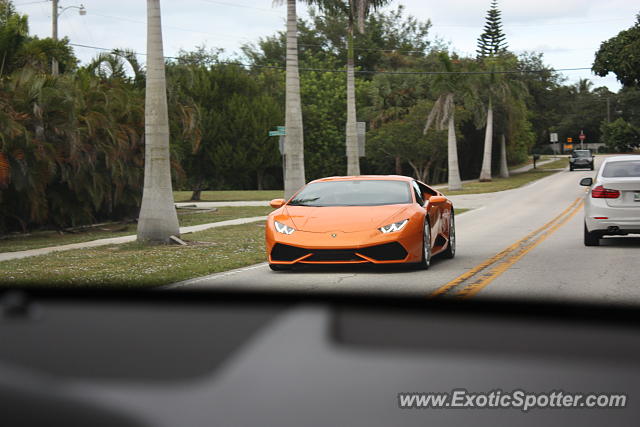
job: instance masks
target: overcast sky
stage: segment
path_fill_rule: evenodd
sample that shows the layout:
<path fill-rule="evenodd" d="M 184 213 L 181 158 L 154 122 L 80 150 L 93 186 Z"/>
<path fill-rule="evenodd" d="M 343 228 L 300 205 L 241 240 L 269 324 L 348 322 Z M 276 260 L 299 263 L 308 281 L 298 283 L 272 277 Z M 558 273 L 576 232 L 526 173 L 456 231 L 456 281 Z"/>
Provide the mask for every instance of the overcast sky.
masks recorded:
<path fill-rule="evenodd" d="M 500 0 L 499 4 L 510 50 L 519 53 L 526 51 L 542 52 L 546 63 L 556 68 L 590 67 L 595 53 L 601 42 L 632 26 L 640 7 L 634 0 Z M 272 7 L 272 0 L 161 0 L 164 34 L 165 56 L 173 56 L 181 49 L 190 50 L 199 45 L 224 48 L 227 55 L 238 53 L 241 45 L 284 29 L 286 6 Z M 73 43 L 108 48 L 129 48 L 139 52 L 145 52 L 146 0 L 59 0 L 62 7 L 72 6 L 63 12 L 59 19 L 59 37 L 68 36 Z M 475 55 L 476 40 L 481 33 L 490 0 L 396 0 L 388 7 L 395 8 L 399 4 L 405 5 L 408 13 L 422 20 L 430 19 L 433 25 L 430 35 L 451 43 L 451 48 L 462 54 Z M 51 35 L 51 0 L 14 0 L 17 10 L 29 15 L 31 33 L 43 37 Z M 605 78 L 596 77 L 588 70 L 563 72 L 571 83 L 581 78 L 589 78 L 598 86 L 605 85 L 616 92 L 620 86 L 612 74 Z M 85 63 L 97 53 L 95 49 L 74 47 L 76 54 Z M 81 17 L 75 7 L 83 3 L 88 13 Z M 304 6 L 299 6 L 301 16 L 306 16 Z"/>

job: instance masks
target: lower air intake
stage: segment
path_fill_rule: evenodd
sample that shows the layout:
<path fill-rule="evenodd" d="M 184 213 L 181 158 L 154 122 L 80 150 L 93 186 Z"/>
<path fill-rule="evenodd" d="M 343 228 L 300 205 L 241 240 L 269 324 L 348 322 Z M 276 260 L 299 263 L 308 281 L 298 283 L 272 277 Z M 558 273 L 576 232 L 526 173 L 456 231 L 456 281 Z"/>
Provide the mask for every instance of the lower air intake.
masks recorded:
<path fill-rule="evenodd" d="M 359 253 L 375 260 L 382 261 L 402 260 L 407 256 L 407 252 L 402 245 L 396 242 L 384 244 L 363 248 L 358 250 Z"/>

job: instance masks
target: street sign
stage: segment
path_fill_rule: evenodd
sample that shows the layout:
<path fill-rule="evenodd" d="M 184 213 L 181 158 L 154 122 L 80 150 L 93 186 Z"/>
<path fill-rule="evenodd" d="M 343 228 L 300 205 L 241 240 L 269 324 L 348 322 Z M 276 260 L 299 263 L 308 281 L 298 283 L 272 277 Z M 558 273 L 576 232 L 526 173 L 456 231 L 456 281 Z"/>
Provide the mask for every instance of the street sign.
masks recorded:
<path fill-rule="evenodd" d="M 272 136 L 281 136 L 286 135 L 286 130 L 284 126 L 276 126 L 276 129 L 278 130 L 273 131 L 269 131 L 268 135 L 271 137 Z"/>
<path fill-rule="evenodd" d="M 555 143 L 558 142 L 558 134 L 556 133 L 550 133 L 550 141 L 551 143 Z"/>
<path fill-rule="evenodd" d="M 357 127 L 357 137 L 358 145 L 359 157 L 365 157 L 366 153 L 365 148 L 366 122 L 358 122 L 356 123 Z"/>
<path fill-rule="evenodd" d="M 567 143 L 572 143 L 573 141 L 574 140 L 570 137 L 569 137 L 566 139 Z"/>
<path fill-rule="evenodd" d="M 582 142 L 583 141 L 586 139 L 586 135 L 581 131 L 580 136 L 579 134 L 579 138 Z"/>

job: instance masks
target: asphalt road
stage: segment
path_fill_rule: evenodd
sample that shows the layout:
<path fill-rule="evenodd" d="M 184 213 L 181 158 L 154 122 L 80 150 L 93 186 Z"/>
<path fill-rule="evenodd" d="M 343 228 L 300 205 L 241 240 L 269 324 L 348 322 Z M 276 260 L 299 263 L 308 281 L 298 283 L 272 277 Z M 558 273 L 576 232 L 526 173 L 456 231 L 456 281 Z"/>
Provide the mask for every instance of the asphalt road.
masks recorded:
<path fill-rule="evenodd" d="M 351 292 L 398 293 L 429 297 L 481 298 L 502 296 L 561 300 L 602 301 L 621 303 L 640 303 L 640 237 L 607 238 L 601 247 L 584 247 L 582 239 L 583 210 L 581 201 L 586 189 L 577 184 L 581 178 L 595 175 L 590 171 L 569 172 L 568 169 L 518 189 L 483 195 L 457 196 L 452 198 L 456 207 L 476 207 L 456 217 L 458 245 L 456 258 L 452 260 L 435 258 L 430 269 L 426 271 L 364 265 L 327 267 L 305 266 L 292 271 L 272 272 L 266 263 L 182 282 L 173 287 L 248 289 L 272 289 L 293 291 L 342 290 Z"/>

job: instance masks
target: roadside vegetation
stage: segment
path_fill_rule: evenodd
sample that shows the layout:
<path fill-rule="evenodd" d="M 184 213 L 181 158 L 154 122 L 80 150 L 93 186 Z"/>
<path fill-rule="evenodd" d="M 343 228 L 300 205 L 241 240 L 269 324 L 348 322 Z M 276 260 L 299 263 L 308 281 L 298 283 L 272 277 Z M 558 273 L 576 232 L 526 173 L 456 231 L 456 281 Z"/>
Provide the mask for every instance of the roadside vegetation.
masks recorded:
<path fill-rule="evenodd" d="M 359 159 L 362 174 L 409 174 L 429 182 L 448 182 L 448 148 L 455 143 L 460 180 L 477 179 L 490 149 L 494 176 L 499 176 L 503 139 L 508 166 L 521 165 L 533 151 L 546 151 L 550 132 L 557 132 L 561 140 L 584 130 L 589 141 L 612 140 L 611 149 L 618 149 L 622 140 L 637 146 L 637 101 L 640 96 L 634 79 L 628 79 L 618 95 L 584 80 L 572 86 L 565 83 L 563 76 L 546 65 L 541 54 L 529 52 L 517 55 L 510 51 L 496 3 L 490 6 L 486 21 L 489 31 L 481 32 L 476 56 L 462 56 L 432 35 L 431 21 L 414 18 L 402 6 L 382 10 L 370 9 L 364 20 L 343 8 L 311 8 L 308 17 L 298 20 L 299 78 L 304 128 L 305 180 L 347 173 L 345 137 L 347 86 L 344 70 L 351 55 L 346 46 L 347 33 L 353 29 L 352 51 L 355 67 L 354 90 L 357 120 L 367 122 L 366 156 Z M 108 52 L 97 52 L 93 62 L 80 64 L 68 39 L 54 40 L 29 35 L 28 17 L 17 12 L 9 0 L 0 0 L 0 49 L 3 53 L 0 87 L 0 235 L 48 228 L 55 230 L 92 224 L 134 219 L 139 212 L 142 192 L 144 149 L 144 100 L 146 72 L 141 56 L 123 46 Z M 282 161 L 276 137 L 267 137 L 268 131 L 284 124 L 286 32 L 282 31 L 244 45 L 237 64 L 221 61 L 219 48 L 202 46 L 166 60 L 172 175 L 176 201 L 267 200 L 282 196 Z M 598 64 L 598 72 L 618 71 L 619 45 L 612 39 Z M 493 144 L 484 144 L 491 103 Z M 60 75 L 50 73 L 53 57 L 59 64 Z M 435 71 L 454 74 L 396 74 L 392 73 Z M 425 131 L 428 117 L 433 113 L 431 126 Z M 494 75 L 491 71 L 519 71 Z M 251 193 L 257 189 L 273 193 Z"/>

